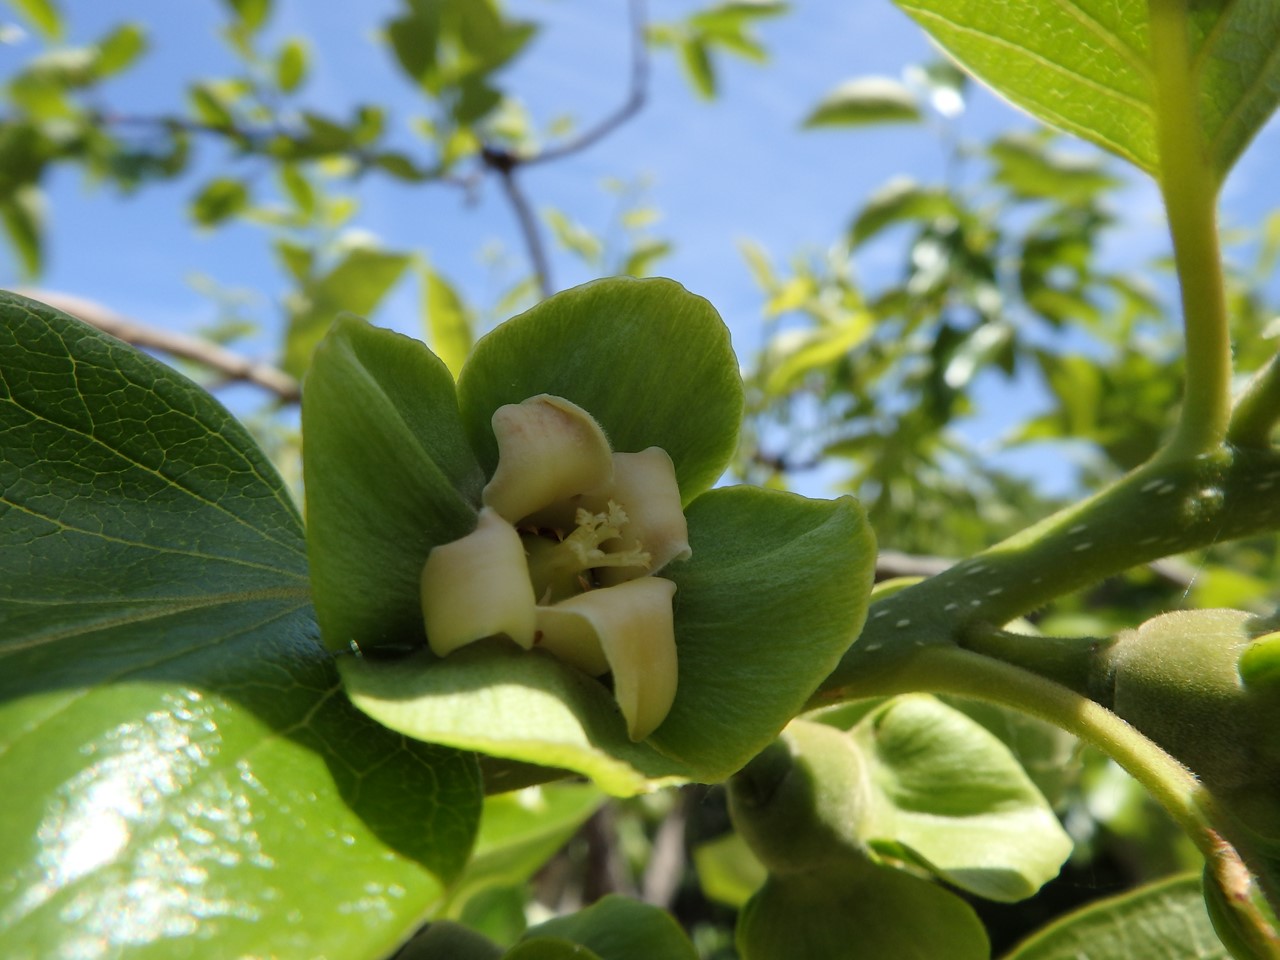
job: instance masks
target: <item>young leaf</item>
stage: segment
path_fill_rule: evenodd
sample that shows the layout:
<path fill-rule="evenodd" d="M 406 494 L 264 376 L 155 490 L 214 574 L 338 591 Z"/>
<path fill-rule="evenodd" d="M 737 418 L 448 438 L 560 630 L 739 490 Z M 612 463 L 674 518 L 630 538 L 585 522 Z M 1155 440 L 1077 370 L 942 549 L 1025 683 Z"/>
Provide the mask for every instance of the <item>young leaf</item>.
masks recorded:
<path fill-rule="evenodd" d="M 926 222 L 945 216 L 959 216 L 959 207 L 955 198 L 945 190 L 923 187 L 910 178 L 898 177 L 886 183 L 874 193 L 854 220 L 850 230 L 850 245 L 855 248 L 892 226 L 905 221 Z"/>
<path fill-rule="evenodd" d="M 63 34 L 63 27 L 61 14 L 53 0 L 12 0 L 12 5 L 47 37 L 52 40 L 60 40 Z"/>
<path fill-rule="evenodd" d="M 276 82 L 282 92 L 289 93 L 295 91 L 304 82 L 308 68 L 308 54 L 306 44 L 297 38 L 288 40 L 281 48 L 276 63 Z"/>
<path fill-rule="evenodd" d="M 1050 808 L 1006 748 L 993 734 L 957 711 L 928 696 L 907 696 L 891 700 L 856 726 L 851 735 L 864 746 L 871 771 L 870 813 L 862 834 L 906 849 L 925 865 L 956 886 L 989 899 L 1012 901 L 1028 897 L 1056 875 L 1073 846 Z"/>
<path fill-rule="evenodd" d="M 1085 956 L 1091 960 L 1132 960 L 1139 957 L 1163 960 L 1230 960 L 1231 956 L 1218 940 L 1204 905 L 1199 875 L 1189 874 L 1162 880 L 1130 892 L 1094 903 L 1061 919 L 1030 937 L 1005 956 L 1003 960 L 1075 960 Z"/>
<path fill-rule="evenodd" d="M 882 77 L 867 77 L 848 81 L 826 95 L 804 121 L 804 127 L 841 126 L 853 126 L 877 123 L 915 121 L 920 119 L 920 112 L 914 96 L 905 86 L 894 80 Z"/>
<path fill-rule="evenodd" d="M 423 286 L 423 308 L 429 338 L 435 353 L 444 363 L 454 377 L 458 376 L 471 350 L 473 343 L 474 314 L 453 286 L 441 275 L 425 265 L 421 271 Z"/>
<path fill-rule="evenodd" d="M 68 956 L 92 942 L 118 951 L 212 958 L 246 955 L 383 957 L 409 933 L 464 865 L 481 803 L 475 759 L 440 747 L 411 743 L 368 721 L 342 697 L 332 659 L 317 642 L 299 517 L 276 473 L 239 423 L 196 385 L 119 342 L 33 301 L 0 293 L 0 671 L 0 781 L 7 784 L 0 847 L 0 939 L 11 956 Z"/>
<path fill-rule="evenodd" d="M 250 199 L 246 185 L 241 181 L 229 178 L 216 178 L 205 185 L 193 200 L 191 208 L 193 218 L 201 226 L 209 227 L 214 226 L 235 215 L 248 206 Z"/>
<path fill-rule="evenodd" d="M 145 52 L 147 47 L 147 37 L 143 28 L 135 24 L 123 24 L 114 30 L 98 43 L 94 69 L 97 76 L 105 77 L 124 71 Z"/>

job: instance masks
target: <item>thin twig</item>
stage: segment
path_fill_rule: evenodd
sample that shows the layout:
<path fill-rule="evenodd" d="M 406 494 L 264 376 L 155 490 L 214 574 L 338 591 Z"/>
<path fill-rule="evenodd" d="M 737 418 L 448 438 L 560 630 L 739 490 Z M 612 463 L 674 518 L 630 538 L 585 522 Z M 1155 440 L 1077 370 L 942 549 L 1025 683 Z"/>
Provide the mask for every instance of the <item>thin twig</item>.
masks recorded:
<path fill-rule="evenodd" d="M 594 126 L 574 138 L 521 159 L 520 164 L 529 165 L 553 161 L 587 149 L 607 136 L 642 110 L 646 102 L 649 71 L 648 51 L 646 42 L 647 22 L 644 0 L 629 0 L 631 69 L 628 96 L 622 105 Z"/>
<path fill-rule="evenodd" d="M 251 360 L 206 339 L 185 334 L 160 329 L 120 315 L 91 300 L 58 292 L 38 289 L 17 289 L 16 292 L 63 311 L 104 332 L 136 347 L 155 350 L 196 363 L 217 373 L 229 381 L 252 383 L 272 393 L 283 403 L 297 403 L 301 395 L 298 381 L 284 372 L 269 365 Z"/>
<path fill-rule="evenodd" d="M 536 215 L 516 179 L 516 168 L 520 163 L 512 154 L 492 147 L 484 147 L 482 154 L 486 165 L 497 173 L 505 194 L 515 213 L 542 299 L 551 296 L 553 289 L 549 263 Z"/>

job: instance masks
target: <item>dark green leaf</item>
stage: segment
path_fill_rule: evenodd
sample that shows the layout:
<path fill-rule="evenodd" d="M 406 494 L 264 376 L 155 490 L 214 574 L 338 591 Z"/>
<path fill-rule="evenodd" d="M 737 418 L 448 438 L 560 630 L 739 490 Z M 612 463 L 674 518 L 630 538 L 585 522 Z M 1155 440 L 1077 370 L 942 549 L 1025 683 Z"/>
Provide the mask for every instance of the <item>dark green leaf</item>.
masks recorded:
<path fill-rule="evenodd" d="M 1218 940 L 1204 905 L 1199 876 L 1192 874 L 1165 879 L 1133 891 L 1097 902 L 1058 920 L 1022 943 L 1003 960 L 1210 960 L 1230 960 L 1230 955 Z"/>
<path fill-rule="evenodd" d="M 247 188 L 242 181 L 228 178 L 218 178 L 208 182 L 192 200 L 191 212 L 194 219 L 201 226 L 214 226 L 238 214 L 248 206 L 250 200 Z"/>
<path fill-rule="evenodd" d="M 10 956 L 68 957 L 90 943 L 129 953 L 216 959 L 253 954 L 382 958 L 406 936 L 465 864 L 479 809 L 479 781 L 472 757 L 406 741 L 367 721 L 342 697 L 331 657 L 316 642 L 300 521 L 280 479 L 241 426 L 198 387 L 148 357 L 59 313 L 21 298 L 0 294 L 0 765 L 6 792 L 0 843 L 0 938 Z"/>
<path fill-rule="evenodd" d="M 692 945 L 671 915 L 656 907 L 613 894 L 604 897 L 586 909 L 547 921 L 530 929 L 527 939 L 547 937 L 558 938 L 585 946 L 602 960 L 694 960 L 698 957 Z"/>
<path fill-rule="evenodd" d="M 852 126 L 891 122 L 912 122 L 920 119 L 920 112 L 914 96 L 905 86 L 894 80 L 882 77 L 866 77 L 845 82 L 825 96 L 804 121 L 804 127 L 839 126 Z"/>
<path fill-rule="evenodd" d="M 498 960 L 503 954 L 502 948 L 479 933 L 461 924 L 449 921 L 438 921 L 431 924 L 395 953 L 394 960 Z"/>
<path fill-rule="evenodd" d="M 471 532 L 483 479 L 469 448 L 458 417 L 452 376 L 421 343 L 352 318 L 341 318 L 318 350 L 304 390 L 302 421 L 306 445 L 304 464 L 313 595 L 325 645 L 339 651 L 354 642 L 364 651 L 380 645 L 415 646 L 426 642 L 420 599 L 420 574 L 430 549 Z"/>
<path fill-rule="evenodd" d="M 533 940 L 525 941 L 518 944 L 502 956 L 502 960 L 606 960 L 585 947 L 572 941 L 560 938 L 540 937 Z"/>

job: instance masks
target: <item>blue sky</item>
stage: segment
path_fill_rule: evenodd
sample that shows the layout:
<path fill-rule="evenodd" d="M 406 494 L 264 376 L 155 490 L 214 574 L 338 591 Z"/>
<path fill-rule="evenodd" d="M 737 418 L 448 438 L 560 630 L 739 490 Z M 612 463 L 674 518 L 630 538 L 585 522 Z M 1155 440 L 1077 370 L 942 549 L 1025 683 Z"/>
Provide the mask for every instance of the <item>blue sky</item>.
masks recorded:
<path fill-rule="evenodd" d="M 649 104 L 641 115 L 604 142 L 567 160 L 526 170 L 523 182 L 536 208 L 556 207 L 595 230 L 606 229 L 616 202 L 599 185 L 606 176 L 649 181 L 648 200 L 663 213 L 653 231 L 674 241 L 676 250 L 658 269 L 711 300 L 729 323 L 744 360 L 760 345 L 760 297 L 737 246 L 754 239 L 781 261 L 800 250 L 822 250 L 841 235 L 856 204 L 893 175 L 906 173 L 926 182 L 941 176 L 942 158 L 934 138 L 909 125 L 860 131 L 801 131 L 800 121 L 819 98 L 843 79 L 866 74 L 900 75 L 903 66 L 932 56 L 923 34 L 887 0 L 808 0 L 759 30 L 774 59 L 764 69 L 722 57 L 722 98 L 709 104 L 695 99 L 669 52 L 654 54 Z M 208 233 L 191 229 L 182 206 L 195 187 L 191 180 L 161 185 L 124 201 L 65 169 L 49 183 L 50 264 L 41 286 L 88 297 L 149 323 L 193 331 L 216 317 L 216 307 L 190 281 L 197 274 L 257 296 L 256 315 L 268 324 L 279 319 L 278 299 L 285 287 L 269 253 L 266 231 L 242 224 Z M 567 112 L 585 126 L 614 108 L 625 96 L 628 66 L 625 0 L 512 0 L 507 8 L 547 24 L 533 48 L 506 77 L 540 124 Z M 372 177 L 356 190 L 363 206 L 355 224 L 377 235 L 388 247 L 420 251 L 481 307 L 492 303 L 500 291 L 480 252 L 497 241 L 513 256 L 521 255 L 514 221 L 492 182 L 470 206 L 457 189 L 436 186 L 410 191 Z M 385 53 L 376 30 L 398 7 L 397 0 L 345 4 L 334 0 L 277 0 L 268 38 L 302 33 L 312 42 L 312 73 L 301 99 L 316 108 L 340 114 L 362 99 L 389 105 L 391 128 L 403 130 L 422 103 Z M 127 4 L 65 0 L 72 42 L 91 39 L 126 17 L 146 24 L 153 46 L 142 64 L 107 89 L 112 106 L 134 114 L 179 110 L 188 81 L 234 69 L 216 33 L 224 13 L 216 0 L 134 0 Z M 1264 132 L 1229 182 L 1224 196 L 1225 222 L 1249 225 L 1280 202 L 1280 180 L 1272 172 L 1280 137 L 1274 124 Z M 1129 227 L 1110 241 L 1115 256 L 1136 266 L 1166 245 L 1155 189 L 1137 182 L 1125 201 Z M 986 92 L 974 94 L 959 133 L 975 139 L 1028 121 Z M 417 288 L 408 281 L 386 303 L 375 321 L 410 333 L 420 331 Z M 591 278 L 573 258 L 556 252 L 552 266 L 558 288 Z M 680 0 L 649 0 L 651 20 L 671 20 L 701 5 Z M 0 46 L 0 74 L 27 58 L 34 42 Z M 204 143 L 199 169 L 212 173 L 229 163 L 219 146 Z M 991 411 L 971 428 L 980 439 L 999 436 L 1005 421 Z M 867 279 L 901 256 L 885 248 L 859 265 Z M 17 282 L 12 257 L 0 251 L 0 286 Z M 1018 387 L 1018 406 L 1036 402 L 1033 386 Z M 271 340 L 251 346 L 269 356 Z"/>

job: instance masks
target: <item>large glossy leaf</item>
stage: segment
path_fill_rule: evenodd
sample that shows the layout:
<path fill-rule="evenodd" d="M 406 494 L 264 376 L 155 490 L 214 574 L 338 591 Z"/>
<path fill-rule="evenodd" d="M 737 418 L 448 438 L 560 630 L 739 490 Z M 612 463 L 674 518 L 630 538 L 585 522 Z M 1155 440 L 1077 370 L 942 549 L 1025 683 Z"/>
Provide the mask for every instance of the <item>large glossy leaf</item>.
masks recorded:
<path fill-rule="evenodd" d="M 1230 955 L 1216 937 L 1203 901 L 1199 875 L 1191 874 L 1160 881 L 1122 895 L 1097 902 L 1057 921 L 1016 947 L 1004 960 L 1218 960 L 1229 960 Z"/>
<path fill-rule="evenodd" d="M 994 900 L 1016 900 L 1028 897 L 1056 875 L 1073 846 L 1051 809 L 1003 743 L 979 724 L 929 696 L 909 696 L 892 699 L 858 724 L 851 733 L 864 748 L 870 784 L 868 817 L 861 834 L 894 850 L 904 851 L 958 887 Z"/>
<path fill-rule="evenodd" d="M 465 863 L 480 804 L 478 772 L 470 756 L 406 740 L 369 721 L 345 701 L 329 656 L 315 638 L 300 521 L 279 478 L 242 428 L 202 390 L 165 367 L 55 311 L 11 295 L 0 295 L 0 781 L 5 784 L 5 813 L 0 819 L 0 937 L 6 956 L 223 957 L 244 955 L 380 957 L 408 934 Z"/>
<path fill-rule="evenodd" d="M 498 457 L 490 420 L 497 407 L 543 393 L 564 397 L 588 410 L 604 429 L 615 451 L 638 451 L 657 444 L 672 457 L 685 503 L 713 484 L 725 469 L 735 448 L 743 406 L 742 384 L 727 328 L 709 303 L 667 279 L 611 278 L 564 291 L 502 325 L 480 340 L 459 379 L 459 401 L 465 425 L 483 467 L 491 475 Z"/>
<path fill-rule="evenodd" d="M 672 916 L 657 907 L 616 895 L 608 895 L 586 909 L 547 921 L 530 929 L 526 939 L 533 941 L 542 937 L 559 938 L 583 945 L 604 960 L 695 960 L 697 955 L 692 945 Z"/>
<path fill-rule="evenodd" d="M 1016 4 L 994 4 L 981 0 L 896 0 L 902 7 L 971 72 L 1039 119 L 1085 137 L 1158 176 L 1161 167 L 1156 132 L 1158 110 L 1196 111 L 1204 155 L 1220 181 L 1280 101 L 1280 61 L 1273 53 L 1280 41 L 1280 7 L 1270 0 L 1238 0 L 1228 3 L 1176 4 L 1129 0 L 1025 0 Z M 1186 17 L 1185 8 L 1195 7 L 1184 27 L 1188 36 L 1187 67 L 1193 82 L 1193 103 L 1164 100 L 1158 87 L 1168 81 L 1154 66 L 1150 26 L 1152 16 Z"/>

